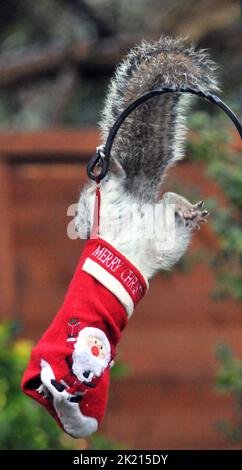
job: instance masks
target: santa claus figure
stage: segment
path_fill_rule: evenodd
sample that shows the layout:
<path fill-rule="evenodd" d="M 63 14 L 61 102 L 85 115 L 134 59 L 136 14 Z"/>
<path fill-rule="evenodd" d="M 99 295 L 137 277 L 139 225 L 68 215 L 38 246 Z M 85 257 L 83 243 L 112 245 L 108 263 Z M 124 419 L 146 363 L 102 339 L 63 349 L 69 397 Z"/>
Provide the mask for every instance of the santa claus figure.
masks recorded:
<path fill-rule="evenodd" d="M 92 327 L 87 327 L 79 332 L 76 342 L 74 346 L 74 351 L 72 355 L 73 362 L 72 366 L 72 370 L 80 382 L 86 384 L 91 382 L 94 377 L 100 377 L 106 367 L 109 365 L 111 357 L 111 350 L 109 342 L 104 332 L 100 329 Z"/>
<path fill-rule="evenodd" d="M 67 357 L 67 362 L 69 369 L 69 373 L 62 379 L 59 382 L 50 364 L 42 358 L 41 361 L 41 375 L 40 373 L 41 384 L 37 390 L 46 400 L 51 400 L 56 413 L 65 431 L 74 437 L 87 436 L 97 430 L 98 422 L 95 418 L 84 415 L 81 410 L 80 403 L 86 395 L 87 391 L 83 386 L 95 388 L 98 382 L 92 383 L 93 379 L 100 377 L 104 371 L 110 364 L 111 350 L 109 342 L 104 332 L 100 329 L 93 327 L 86 327 L 78 333 L 77 338 L 71 337 L 75 341 L 73 354 Z"/>

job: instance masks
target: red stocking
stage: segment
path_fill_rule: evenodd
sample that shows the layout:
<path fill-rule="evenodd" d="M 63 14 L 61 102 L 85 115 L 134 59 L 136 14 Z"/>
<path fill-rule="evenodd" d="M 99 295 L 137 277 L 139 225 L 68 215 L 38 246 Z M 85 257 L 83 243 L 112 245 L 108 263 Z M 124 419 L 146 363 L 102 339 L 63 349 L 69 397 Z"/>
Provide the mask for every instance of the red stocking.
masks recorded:
<path fill-rule="evenodd" d="M 29 364 L 22 381 L 22 388 L 24 392 L 46 407 L 64 431 L 74 437 L 85 437 L 96 431 L 103 418 L 106 406 L 110 371 L 110 367 L 115 356 L 115 350 L 122 330 L 137 303 L 146 292 L 148 284 L 139 271 L 116 249 L 100 237 L 87 242 L 78 266 L 70 285 L 62 307 L 32 352 Z"/>

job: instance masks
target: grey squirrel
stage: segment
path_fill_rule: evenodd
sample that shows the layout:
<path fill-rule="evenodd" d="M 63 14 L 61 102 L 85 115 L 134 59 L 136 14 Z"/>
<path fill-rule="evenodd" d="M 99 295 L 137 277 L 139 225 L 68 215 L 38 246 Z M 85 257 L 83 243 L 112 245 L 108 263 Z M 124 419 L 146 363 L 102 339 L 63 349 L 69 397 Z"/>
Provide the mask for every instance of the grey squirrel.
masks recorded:
<path fill-rule="evenodd" d="M 170 93 L 153 98 L 141 105 L 126 118 L 118 132 L 112 148 L 110 172 L 101 185 L 101 205 L 100 236 L 105 239 L 132 261 L 149 280 L 158 269 L 170 269 L 186 251 L 194 229 L 198 229 L 201 222 L 205 222 L 209 212 L 203 209 L 203 200 L 193 205 L 183 197 L 173 193 L 165 193 L 161 198 L 161 187 L 168 169 L 183 157 L 183 145 L 185 138 L 185 114 L 192 97 L 179 93 Z M 214 72 L 216 67 L 206 51 L 186 46 L 183 39 L 173 39 L 169 37 L 161 37 L 159 41 L 151 42 L 144 41 L 132 49 L 118 67 L 109 87 L 100 123 L 102 139 L 105 143 L 110 129 L 123 110 L 132 102 L 144 93 L 159 85 L 173 87 L 189 86 L 203 92 L 219 90 Z M 76 225 L 80 238 L 85 238 L 91 229 L 96 186 L 92 180 L 83 190 L 80 197 Z M 157 211 L 157 206 L 163 210 Z"/>

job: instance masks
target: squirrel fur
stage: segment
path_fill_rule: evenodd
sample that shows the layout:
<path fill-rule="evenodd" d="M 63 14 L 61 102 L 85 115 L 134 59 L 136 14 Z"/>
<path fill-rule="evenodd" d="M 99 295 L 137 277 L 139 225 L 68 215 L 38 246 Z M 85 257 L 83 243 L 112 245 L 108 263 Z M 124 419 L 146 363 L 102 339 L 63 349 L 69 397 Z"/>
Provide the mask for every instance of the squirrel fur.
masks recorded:
<path fill-rule="evenodd" d="M 101 184 L 101 206 L 100 235 L 122 252 L 150 279 L 158 269 L 170 269 L 177 262 L 187 249 L 193 230 L 199 228 L 199 224 L 205 221 L 208 214 L 202 207 L 202 201 L 192 204 L 183 197 L 173 193 L 166 193 L 161 198 L 161 186 L 168 169 L 184 156 L 183 147 L 186 132 L 185 121 L 186 111 L 193 96 L 175 92 L 154 97 L 136 108 L 124 121 L 115 138 L 112 149 L 110 171 Z M 103 145 L 112 126 L 123 110 L 138 97 L 158 86 L 180 87 L 189 86 L 198 91 L 209 92 L 219 90 L 214 72 L 216 67 L 206 51 L 186 46 L 184 40 L 180 38 L 161 37 L 159 41 L 149 42 L 144 41 L 132 49 L 118 67 L 109 87 L 100 124 Z M 91 182 L 83 190 L 80 197 L 76 225 L 80 238 L 84 238 L 91 229 L 96 186 L 95 182 Z M 145 236 L 153 209 L 161 202 L 164 210 L 169 207 L 173 212 L 175 223 L 173 227 L 173 245 L 162 243 L 159 232 L 164 231 L 164 219 L 156 217 L 155 223 L 155 234 Z M 129 219 L 132 223 L 126 224 Z M 171 238 L 168 232 L 168 240 Z"/>

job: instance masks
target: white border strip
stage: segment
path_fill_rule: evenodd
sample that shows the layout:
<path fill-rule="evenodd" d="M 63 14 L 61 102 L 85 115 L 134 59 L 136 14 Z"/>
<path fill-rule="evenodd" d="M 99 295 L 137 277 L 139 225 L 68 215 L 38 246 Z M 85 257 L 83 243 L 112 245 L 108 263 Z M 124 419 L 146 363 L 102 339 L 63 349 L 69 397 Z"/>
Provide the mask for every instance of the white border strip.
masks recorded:
<path fill-rule="evenodd" d="M 129 318 L 132 314 L 134 309 L 134 305 L 133 301 L 131 297 L 123 286 L 120 281 L 113 276 L 101 266 L 90 258 L 87 258 L 84 263 L 82 269 L 86 272 L 90 274 L 96 279 L 105 287 L 115 295 L 124 307 Z"/>
<path fill-rule="evenodd" d="M 103 239 L 103 241 L 108 243 L 110 246 L 109 250 L 111 250 L 112 247 L 117 251 L 124 257 L 125 257 L 128 262 L 129 260 L 129 263 L 136 267 L 137 270 L 139 271 L 143 278 L 145 282 L 146 286 L 146 291 L 144 294 L 145 296 L 149 289 L 149 282 L 147 278 L 142 274 L 142 271 L 136 263 L 127 256 L 127 255 L 120 251 L 118 247 L 116 247 L 112 240 L 109 241 L 108 239 L 103 237 L 99 237 L 101 243 Z"/>

